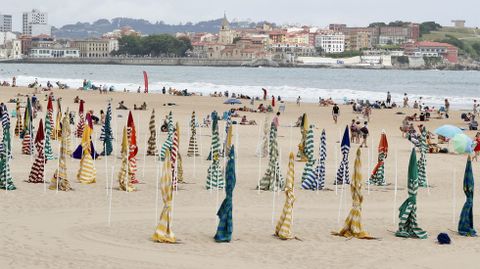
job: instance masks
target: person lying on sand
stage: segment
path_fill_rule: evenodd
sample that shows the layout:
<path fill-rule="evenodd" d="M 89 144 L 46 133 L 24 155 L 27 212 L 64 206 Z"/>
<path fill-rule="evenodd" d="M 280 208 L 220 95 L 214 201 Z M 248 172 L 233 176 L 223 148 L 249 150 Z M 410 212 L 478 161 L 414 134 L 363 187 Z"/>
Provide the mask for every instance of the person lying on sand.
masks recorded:
<path fill-rule="evenodd" d="M 257 125 L 256 121 L 254 120 L 247 120 L 247 119 L 246 115 L 244 115 L 241 120 L 240 125 Z"/>
<path fill-rule="evenodd" d="M 128 110 L 128 108 L 124 105 L 124 101 L 122 101 L 124 100 L 120 101 L 117 108 L 115 109 L 120 110 Z"/>
<path fill-rule="evenodd" d="M 134 105 L 134 110 L 147 110 L 147 106 L 145 101 L 142 105 L 138 106 L 135 104 Z"/>

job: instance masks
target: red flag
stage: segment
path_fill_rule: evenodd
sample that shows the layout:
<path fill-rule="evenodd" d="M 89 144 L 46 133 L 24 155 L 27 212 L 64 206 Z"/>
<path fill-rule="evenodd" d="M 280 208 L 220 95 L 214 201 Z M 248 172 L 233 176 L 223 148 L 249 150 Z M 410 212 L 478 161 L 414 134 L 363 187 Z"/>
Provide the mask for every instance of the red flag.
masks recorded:
<path fill-rule="evenodd" d="M 146 71 L 143 71 L 144 79 L 144 83 L 145 93 L 148 93 L 148 76 Z"/>

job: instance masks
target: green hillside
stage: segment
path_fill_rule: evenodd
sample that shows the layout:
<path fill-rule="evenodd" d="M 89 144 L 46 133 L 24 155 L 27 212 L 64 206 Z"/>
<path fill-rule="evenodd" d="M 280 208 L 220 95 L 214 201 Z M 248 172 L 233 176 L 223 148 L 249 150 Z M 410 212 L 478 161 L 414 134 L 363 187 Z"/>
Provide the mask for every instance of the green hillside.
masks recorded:
<path fill-rule="evenodd" d="M 461 28 L 447 27 L 443 27 L 437 30 L 429 32 L 422 35 L 421 40 L 429 41 L 433 41 L 444 42 L 451 44 L 459 48 L 459 54 L 465 57 L 475 59 L 480 59 L 480 29 L 474 28 Z"/>

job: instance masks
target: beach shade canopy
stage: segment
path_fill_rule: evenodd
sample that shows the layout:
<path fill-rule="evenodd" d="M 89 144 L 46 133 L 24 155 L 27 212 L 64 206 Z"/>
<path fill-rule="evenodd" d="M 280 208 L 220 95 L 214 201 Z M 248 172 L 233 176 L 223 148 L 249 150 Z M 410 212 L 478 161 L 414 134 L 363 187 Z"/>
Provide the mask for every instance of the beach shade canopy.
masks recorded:
<path fill-rule="evenodd" d="M 447 138 L 453 138 L 455 135 L 463 133 L 463 131 L 459 128 L 455 126 L 451 125 L 443 125 L 435 130 L 434 133 L 438 135 L 440 135 Z"/>
<path fill-rule="evenodd" d="M 289 156 L 289 159 L 287 175 L 285 190 L 285 195 L 286 197 L 284 206 L 279 220 L 277 223 L 275 230 L 275 235 L 279 238 L 283 240 L 291 239 L 295 238 L 292 232 L 293 215 L 293 207 L 295 199 L 294 190 L 294 155 L 292 151 Z"/>
<path fill-rule="evenodd" d="M 226 183 L 225 190 L 226 196 L 219 209 L 217 215 L 219 218 L 219 222 L 216 233 L 214 237 L 216 242 L 230 242 L 233 230 L 232 207 L 233 209 L 233 192 L 236 182 L 235 159 L 235 155 L 234 146 L 232 145 L 229 151 L 229 156 L 228 162 L 226 168 Z"/>
<path fill-rule="evenodd" d="M 454 151 L 459 154 L 467 153 L 471 153 L 473 149 L 473 140 L 469 137 L 466 135 L 462 133 L 455 135 L 452 140 L 453 144 Z"/>
<path fill-rule="evenodd" d="M 417 202 L 418 180 L 418 166 L 415 149 L 412 149 L 408 169 L 408 197 L 400 207 L 399 210 L 399 230 L 394 234 L 398 237 L 426 239 L 429 235 L 419 227 L 417 221 Z"/>
<path fill-rule="evenodd" d="M 388 142 L 386 134 L 383 130 L 381 136 L 380 141 L 378 147 L 378 160 L 372 172 L 368 183 L 371 184 L 375 185 L 382 186 L 386 185 L 385 178 L 385 159 L 387 158 L 388 152 Z"/>
<path fill-rule="evenodd" d="M 341 151 L 343 156 L 339 167 L 337 171 L 336 178 L 334 184 L 340 185 L 341 184 L 350 184 L 349 164 L 348 155 L 349 157 L 350 145 L 350 141 L 349 126 L 347 125 L 345 129 L 343 137 L 341 143 Z"/>
<path fill-rule="evenodd" d="M 230 99 L 226 99 L 228 100 L 224 101 L 224 104 L 232 104 L 230 105 L 238 104 L 242 104 L 242 102 L 241 101 L 237 99 L 232 98 Z"/>
<path fill-rule="evenodd" d="M 468 155 L 467 163 L 465 169 L 464 179 L 463 186 L 464 192 L 466 196 L 466 200 L 461 212 L 460 218 L 458 226 L 458 231 L 460 235 L 467 236 L 476 236 L 476 231 L 473 226 L 473 205 L 474 185 L 474 181 L 472 169 L 471 157 Z"/>

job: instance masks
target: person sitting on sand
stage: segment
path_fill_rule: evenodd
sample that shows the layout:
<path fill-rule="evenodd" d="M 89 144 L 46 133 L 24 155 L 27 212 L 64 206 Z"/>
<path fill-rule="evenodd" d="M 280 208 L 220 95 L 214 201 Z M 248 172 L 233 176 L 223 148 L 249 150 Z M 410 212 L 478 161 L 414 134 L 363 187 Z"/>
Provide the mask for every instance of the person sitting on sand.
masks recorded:
<path fill-rule="evenodd" d="M 75 104 L 79 103 L 80 99 L 79 96 L 77 96 L 74 98 L 74 102 Z"/>
<path fill-rule="evenodd" d="M 135 104 L 134 105 L 134 110 L 147 110 L 147 106 L 145 101 L 142 105 L 138 106 Z"/>
<path fill-rule="evenodd" d="M 106 116 L 103 110 L 100 110 L 100 119 L 102 126 L 105 122 Z"/>
<path fill-rule="evenodd" d="M 411 116 L 408 116 L 406 117 L 408 121 L 417 121 L 417 113 L 415 113 Z"/>
<path fill-rule="evenodd" d="M 93 110 L 89 110 L 89 112 L 88 112 L 90 115 L 92 120 L 95 125 L 99 124 L 100 120 L 100 118 L 94 115 L 94 111 Z"/>
<path fill-rule="evenodd" d="M 160 132 L 168 132 L 168 116 L 166 116 L 164 120 L 162 125 L 161 126 L 160 130 L 162 131 Z"/>
<path fill-rule="evenodd" d="M 124 101 L 122 100 L 123 101 L 119 102 L 117 109 L 118 110 L 128 110 L 128 108 L 124 105 Z"/>
<path fill-rule="evenodd" d="M 262 113 L 265 113 L 266 111 L 266 110 L 265 106 L 261 103 L 258 107 L 257 110 Z"/>
<path fill-rule="evenodd" d="M 255 120 L 247 120 L 247 119 L 246 115 L 244 115 L 241 120 L 240 125 L 255 125 L 257 124 Z"/>

